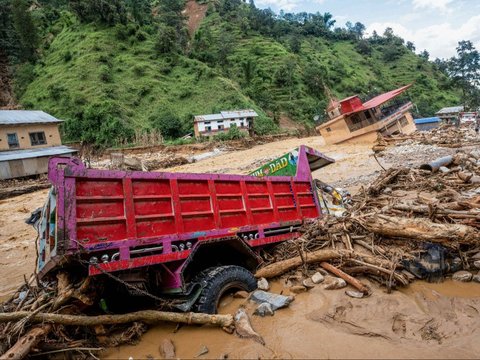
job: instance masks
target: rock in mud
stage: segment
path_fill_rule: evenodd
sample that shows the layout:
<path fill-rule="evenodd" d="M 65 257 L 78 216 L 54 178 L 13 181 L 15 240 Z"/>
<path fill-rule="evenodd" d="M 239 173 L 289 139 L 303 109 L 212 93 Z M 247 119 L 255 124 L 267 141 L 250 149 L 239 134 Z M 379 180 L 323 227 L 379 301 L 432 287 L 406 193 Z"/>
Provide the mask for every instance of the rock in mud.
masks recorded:
<path fill-rule="evenodd" d="M 364 294 L 362 292 L 349 290 L 345 292 L 345 294 L 353 298 L 363 298 L 364 296 Z"/>
<path fill-rule="evenodd" d="M 445 173 L 449 173 L 451 170 L 448 168 L 444 166 L 441 166 L 439 169 L 440 172 Z"/>
<path fill-rule="evenodd" d="M 265 317 L 266 315 L 273 316 L 274 314 L 274 312 L 271 305 L 269 303 L 265 302 L 264 302 L 257 307 L 254 313 L 254 315 L 259 315 L 257 316 Z"/>
<path fill-rule="evenodd" d="M 339 289 L 343 288 L 347 286 L 347 283 L 343 279 L 335 277 L 330 277 L 326 279 L 324 283 L 324 289 L 327 290 L 332 290 Z"/>
<path fill-rule="evenodd" d="M 238 336 L 242 338 L 249 338 L 265 346 L 265 340 L 252 328 L 249 317 L 244 308 L 240 308 L 235 315 L 235 331 Z"/>
<path fill-rule="evenodd" d="M 480 269 L 480 260 L 475 260 L 473 264 L 476 269 Z"/>
<path fill-rule="evenodd" d="M 268 281 L 264 278 L 260 278 L 257 282 L 257 288 L 260 290 L 268 291 L 270 288 Z"/>
<path fill-rule="evenodd" d="M 163 339 L 160 345 L 159 352 L 163 359 L 174 359 L 176 358 L 175 351 L 175 347 L 171 339 Z"/>
<path fill-rule="evenodd" d="M 311 279 L 309 278 L 307 279 L 306 279 L 302 281 L 302 285 L 307 289 L 307 291 L 315 287 L 315 285 Z"/>
<path fill-rule="evenodd" d="M 318 284 L 323 282 L 325 279 L 325 278 L 320 272 L 316 272 L 311 278 L 311 279 L 314 284 Z"/>
<path fill-rule="evenodd" d="M 480 260 L 480 252 L 476 253 L 476 254 L 472 256 L 472 259 L 476 260 Z"/>
<path fill-rule="evenodd" d="M 471 281 L 473 276 L 470 272 L 466 271 L 459 271 L 455 273 L 454 273 L 452 277 L 452 279 L 456 281 L 467 282 Z"/>
<path fill-rule="evenodd" d="M 203 345 L 200 350 L 198 354 L 195 357 L 197 358 L 208 353 L 209 351 L 209 349 L 204 345 Z"/>
<path fill-rule="evenodd" d="M 249 293 L 246 291 L 241 290 L 241 291 L 236 292 L 233 296 L 234 298 L 238 298 L 245 299 L 249 297 Z"/>
<path fill-rule="evenodd" d="M 289 289 L 291 293 L 297 294 L 308 291 L 306 290 L 308 289 L 304 286 L 300 285 L 296 285 L 289 288 Z"/>
<path fill-rule="evenodd" d="M 286 307 L 294 300 L 294 296 L 288 296 L 280 295 L 260 290 L 256 290 L 251 295 L 250 299 L 260 304 L 266 302 L 271 305 L 273 311 L 281 308 Z"/>
<path fill-rule="evenodd" d="M 480 283 L 480 272 L 479 270 L 478 274 L 473 276 L 472 281 L 479 283 Z"/>

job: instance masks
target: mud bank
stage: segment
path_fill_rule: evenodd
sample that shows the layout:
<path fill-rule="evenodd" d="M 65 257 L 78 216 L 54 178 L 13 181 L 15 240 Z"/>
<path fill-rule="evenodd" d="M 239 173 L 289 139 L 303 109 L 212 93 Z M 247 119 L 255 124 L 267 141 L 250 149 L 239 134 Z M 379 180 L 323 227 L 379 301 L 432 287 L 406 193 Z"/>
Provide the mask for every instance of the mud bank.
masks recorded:
<path fill-rule="evenodd" d="M 447 281 L 440 284 L 417 282 L 405 290 L 386 294 L 383 289 L 376 287 L 371 297 L 360 299 L 354 299 L 346 296 L 343 290 L 327 291 L 318 286 L 306 293 L 298 295 L 289 308 L 277 311 L 273 317 L 260 318 L 252 315 L 253 328 L 265 339 L 266 346 L 228 334 L 217 329 L 204 327 L 184 327 L 175 332 L 175 326 L 166 325 L 153 328 L 144 335 L 140 343 L 134 346 L 124 346 L 106 351 L 102 357 L 108 359 L 132 357 L 136 359 L 159 356 L 159 344 L 163 338 L 171 339 L 176 347 L 176 356 L 182 358 L 194 358 L 205 345 L 210 352 L 200 358 L 221 358 L 224 354 L 231 358 L 473 358 L 478 357 L 480 346 L 478 340 L 480 321 L 480 285 L 472 283 L 462 284 Z M 228 297 L 223 300 L 222 312 L 234 312 L 241 304 L 246 303 L 249 314 L 253 313 L 255 305 L 247 301 Z M 281 280 L 274 283 L 273 292 L 288 291 Z"/>

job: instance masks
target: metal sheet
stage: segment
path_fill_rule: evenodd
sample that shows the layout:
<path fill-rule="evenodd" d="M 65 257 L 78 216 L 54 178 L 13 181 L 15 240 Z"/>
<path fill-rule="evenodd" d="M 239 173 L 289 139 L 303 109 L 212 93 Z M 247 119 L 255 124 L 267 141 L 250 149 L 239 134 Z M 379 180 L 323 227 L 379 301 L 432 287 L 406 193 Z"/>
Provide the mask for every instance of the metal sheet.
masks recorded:
<path fill-rule="evenodd" d="M 17 125 L 22 124 L 45 123 L 60 123 L 64 120 L 60 120 L 42 111 L 15 110 L 0 110 L 0 125 Z"/>

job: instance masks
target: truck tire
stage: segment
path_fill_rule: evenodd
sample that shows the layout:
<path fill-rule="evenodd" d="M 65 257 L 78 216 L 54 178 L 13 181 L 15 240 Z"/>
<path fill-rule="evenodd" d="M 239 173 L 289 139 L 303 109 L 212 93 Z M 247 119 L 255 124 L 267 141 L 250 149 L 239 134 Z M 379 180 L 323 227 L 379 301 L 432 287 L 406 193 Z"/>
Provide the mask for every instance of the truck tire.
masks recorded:
<path fill-rule="evenodd" d="M 203 289 L 193 309 L 196 312 L 212 314 L 216 314 L 218 305 L 221 298 L 227 291 L 235 289 L 249 292 L 255 290 L 257 286 L 256 280 L 252 273 L 246 269 L 239 266 L 231 265 L 229 266 L 224 266 L 209 268 L 203 271 L 196 276 L 194 281 L 200 283 Z"/>

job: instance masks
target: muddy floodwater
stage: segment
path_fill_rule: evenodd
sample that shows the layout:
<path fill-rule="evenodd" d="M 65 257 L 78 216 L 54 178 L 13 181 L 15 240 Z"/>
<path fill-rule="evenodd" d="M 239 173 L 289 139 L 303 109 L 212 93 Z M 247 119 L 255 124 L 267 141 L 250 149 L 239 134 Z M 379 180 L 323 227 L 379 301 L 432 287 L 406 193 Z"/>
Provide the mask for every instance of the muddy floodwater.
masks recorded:
<path fill-rule="evenodd" d="M 154 327 L 143 336 L 139 344 L 132 346 L 124 346 L 106 351 L 102 357 L 108 359 L 132 357 L 136 359 L 151 357 L 159 358 L 159 345 L 164 338 L 171 339 L 175 345 L 177 358 L 194 358 L 205 345 L 209 349 L 209 353 L 199 358 L 220 358 L 226 355 L 230 358 L 450 358 L 477 358 L 480 353 L 480 284 L 447 281 L 439 284 L 416 282 L 406 289 L 386 294 L 384 290 L 374 286 L 374 292 L 369 298 L 355 299 L 345 296 L 345 289 L 329 291 L 318 286 L 306 293 L 299 294 L 289 308 L 278 310 L 273 317 L 262 318 L 251 316 L 253 327 L 265 340 L 265 346 L 248 339 L 242 339 L 215 328 L 205 327 L 183 327 L 176 331 L 174 325 L 163 325 Z M 246 300 L 227 297 L 222 304 L 222 313 L 233 313 L 243 304 L 251 315 L 256 305 Z M 283 281 L 277 281 L 272 288 L 274 292 L 289 292 L 282 287 Z"/>

